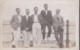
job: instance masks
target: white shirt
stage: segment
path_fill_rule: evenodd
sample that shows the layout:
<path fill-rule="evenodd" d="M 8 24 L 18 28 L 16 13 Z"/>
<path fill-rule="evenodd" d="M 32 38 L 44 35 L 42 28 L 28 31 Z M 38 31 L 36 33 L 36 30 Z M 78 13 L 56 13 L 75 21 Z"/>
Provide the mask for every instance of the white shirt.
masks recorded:
<path fill-rule="evenodd" d="M 28 20 L 29 15 L 26 15 L 26 19 Z"/>
<path fill-rule="evenodd" d="M 37 15 L 34 15 L 34 22 L 39 22 L 38 17 Z"/>
<path fill-rule="evenodd" d="M 21 22 L 21 15 L 19 15 L 18 17 L 20 24 Z"/>
<path fill-rule="evenodd" d="M 45 10 L 45 11 L 47 15 L 47 10 Z"/>

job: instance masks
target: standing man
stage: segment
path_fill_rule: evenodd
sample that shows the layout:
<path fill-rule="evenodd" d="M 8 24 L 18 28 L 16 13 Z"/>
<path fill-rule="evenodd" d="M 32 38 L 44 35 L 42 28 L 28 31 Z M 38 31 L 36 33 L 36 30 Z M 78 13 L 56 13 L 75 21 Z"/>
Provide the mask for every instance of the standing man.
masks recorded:
<path fill-rule="evenodd" d="M 34 7 L 34 14 L 32 16 L 32 20 L 33 24 L 32 22 L 32 28 L 33 40 L 33 45 L 34 47 L 38 46 L 39 47 L 41 43 L 41 25 L 43 24 L 43 20 L 41 15 L 39 14 L 38 13 L 38 8 L 36 7 Z"/>
<path fill-rule="evenodd" d="M 48 11 L 48 4 L 44 4 L 44 10 L 41 11 L 41 14 L 43 18 L 44 22 L 44 24 L 42 26 L 43 32 L 42 37 L 43 35 L 43 41 L 45 38 L 45 34 L 46 36 L 45 30 L 47 29 L 45 29 L 47 25 L 48 29 L 48 34 L 47 35 L 48 39 L 47 37 L 48 40 L 50 36 L 52 31 L 51 27 L 52 23 L 52 13 L 49 9 Z"/>
<path fill-rule="evenodd" d="M 28 9 L 26 9 L 25 13 L 26 11 L 26 15 L 24 16 L 23 16 L 21 24 L 21 29 L 24 36 L 24 47 L 29 47 L 31 35 L 31 28 L 30 24 L 31 26 L 30 21 L 31 19 L 29 18 L 31 18 L 29 14 L 30 14 L 30 10 Z"/>
<path fill-rule="evenodd" d="M 21 18 L 22 18 L 20 14 L 20 8 L 16 8 L 16 12 L 17 14 L 12 16 L 12 18 L 10 22 L 11 26 L 12 26 L 14 39 L 12 43 L 12 47 L 15 48 L 17 43 L 20 36 L 21 30 Z"/>
<path fill-rule="evenodd" d="M 64 23 L 63 18 L 60 14 L 60 9 L 57 9 L 56 11 L 56 15 L 53 16 L 53 24 L 54 34 L 60 48 L 64 47 L 63 46 L 63 29 Z"/>

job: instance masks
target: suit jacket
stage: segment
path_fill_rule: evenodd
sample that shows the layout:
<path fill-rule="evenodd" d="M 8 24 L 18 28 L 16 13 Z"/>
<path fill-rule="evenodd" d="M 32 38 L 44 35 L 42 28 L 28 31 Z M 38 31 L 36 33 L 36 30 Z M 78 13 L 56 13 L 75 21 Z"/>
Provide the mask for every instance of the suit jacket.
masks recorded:
<path fill-rule="evenodd" d="M 59 16 L 59 20 L 58 21 L 57 15 L 54 15 L 52 19 L 53 19 L 53 27 L 54 31 L 58 31 L 59 29 L 59 28 L 63 30 L 64 23 L 63 18 L 62 16 Z"/>
<path fill-rule="evenodd" d="M 47 12 L 47 15 L 44 9 L 43 11 L 42 9 L 41 14 L 43 18 L 44 22 L 49 24 L 52 25 L 52 13 L 49 9 Z"/>
<path fill-rule="evenodd" d="M 13 29 L 16 30 L 19 28 L 17 27 L 21 27 L 21 23 L 19 22 L 18 15 L 13 15 L 11 19 L 10 24 L 11 24 Z"/>
<path fill-rule="evenodd" d="M 21 23 L 21 30 L 24 30 L 26 27 L 30 29 L 27 31 L 31 31 L 30 26 L 30 20 L 31 20 L 29 15 L 28 17 L 28 21 L 26 17 L 26 16 L 27 15 L 23 16 Z"/>
<path fill-rule="evenodd" d="M 38 17 L 39 22 L 42 26 L 44 23 L 44 19 L 43 21 L 42 15 L 39 14 Z M 34 15 L 31 15 L 31 22 L 30 20 L 31 26 L 32 26 L 34 22 Z"/>

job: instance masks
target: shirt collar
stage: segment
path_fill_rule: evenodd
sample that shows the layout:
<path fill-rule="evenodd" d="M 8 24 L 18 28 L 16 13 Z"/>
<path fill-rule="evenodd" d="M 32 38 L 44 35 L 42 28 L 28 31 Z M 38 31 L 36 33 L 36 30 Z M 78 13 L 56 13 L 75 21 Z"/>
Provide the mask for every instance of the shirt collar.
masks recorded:
<path fill-rule="evenodd" d="M 33 15 L 35 16 L 39 15 L 37 14 L 39 13 L 35 14 Z"/>
<path fill-rule="evenodd" d="M 21 15 L 16 15 L 19 17 L 21 17 Z"/>
<path fill-rule="evenodd" d="M 22 16 L 20 15 L 16 14 L 18 15 L 16 16 Z"/>
<path fill-rule="evenodd" d="M 43 10 L 47 12 L 49 10 L 45 10 L 45 9 Z"/>
<path fill-rule="evenodd" d="M 28 16 L 30 15 L 25 15 Z"/>
<path fill-rule="evenodd" d="M 61 15 L 56 15 L 59 17 Z"/>

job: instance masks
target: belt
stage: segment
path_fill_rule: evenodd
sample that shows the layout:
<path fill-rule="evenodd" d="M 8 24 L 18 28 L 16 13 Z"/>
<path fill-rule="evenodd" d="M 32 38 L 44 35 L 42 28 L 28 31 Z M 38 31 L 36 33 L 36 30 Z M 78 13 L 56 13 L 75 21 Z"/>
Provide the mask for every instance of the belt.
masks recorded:
<path fill-rule="evenodd" d="M 36 23 L 40 23 L 38 22 L 33 22 Z"/>

